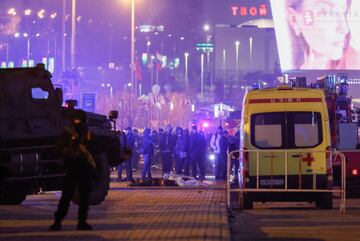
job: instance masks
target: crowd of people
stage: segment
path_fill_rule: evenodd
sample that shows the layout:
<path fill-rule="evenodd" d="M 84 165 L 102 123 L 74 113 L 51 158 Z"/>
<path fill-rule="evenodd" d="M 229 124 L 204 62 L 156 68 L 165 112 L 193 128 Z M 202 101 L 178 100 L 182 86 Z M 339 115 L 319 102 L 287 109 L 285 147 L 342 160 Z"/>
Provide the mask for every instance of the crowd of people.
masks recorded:
<path fill-rule="evenodd" d="M 152 179 L 152 166 L 161 163 L 162 169 L 162 177 L 167 180 L 171 174 L 191 176 L 200 181 L 205 180 L 206 172 L 213 172 L 216 180 L 227 180 L 227 157 L 228 153 L 235 150 L 239 150 L 240 136 L 238 131 L 234 135 L 230 136 L 227 130 L 225 130 L 220 126 L 216 129 L 216 133 L 208 135 L 203 131 L 198 129 L 194 124 L 190 129 L 186 128 L 176 127 L 174 131 L 172 125 L 167 125 L 164 129 L 152 130 L 146 127 L 142 134 L 136 129 L 128 127 L 124 130 L 125 136 L 123 143 L 126 147 L 132 150 L 132 154 L 130 158 L 117 167 L 119 181 L 134 181 L 133 176 L 133 172 L 139 168 L 139 164 L 140 156 L 143 155 L 143 164 L 141 172 L 141 180 L 147 181 Z M 231 168 L 234 168 L 234 172 L 237 173 L 239 167 L 238 162 L 239 155 L 233 154 L 232 159 Z M 126 179 L 122 175 L 124 167 L 126 170 Z M 209 161 L 209 155 L 213 156 L 213 163 Z M 207 167 L 214 168 L 209 171 Z"/>
<path fill-rule="evenodd" d="M 161 162 L 162 170 L 162 177 L 167 180 L 174 171 L 178 175 L 191 176 L 200 181 L 204 181 L 206 176 L 206 169 L 209 151 L 214 155 L 214 169 L 215 179 L 220 180 L 227 180 L 227 153 L 235 150 L 239 150 L 240 138 L 239 131 L 233 136 L 229 136 L 228 132 L 219 126 L 213 135 L 206 135 L 203 131 L 199 131 L 196 125 L 192 126 L 190 130 L 177 127 L 174 134 L 172 125 L 167 125 L 165 129 L 153 130 L 147 128 L 141 133 L 136 129 L 129 127 L 124 130 L 125 135 L 122 135 L 121 144 L 126 150 L 132 150 L 131 154 L 128 159 L 118 166 L 118 178 L 122 180 L 123 167 L 126 169 L 126 181 L 133 181 L 133 168 L 137 170 L 141 154 L 144 160 L 141 172 L 141 180 L 152 180 L 152 162 Z M 54 223 L 48 228 L 53 231 L 60 231 L 62 228 L 62 222 L 66 215 L 76 190 L 78 190 L 78 197 L 79 205 L 77 230 L 92 230 L 92 226 L 87 223 L 90 193 L 93 187 L 94 183 L 99 181 L 98 171 L 96 162 L 88 148 L 92 135 L 86 125 L 86 113 L 80 110 L 72 110 L 71 123 L 65 127 L 64 133 L 57 146 L 64 160 L 65 174 L 61 197 L 59 201 L 58 207 L 54 215 Z M 239 166 L 238 155 L 232 155 L 231 169 L 234 165 L 234 172 L 237 173 Z"/>

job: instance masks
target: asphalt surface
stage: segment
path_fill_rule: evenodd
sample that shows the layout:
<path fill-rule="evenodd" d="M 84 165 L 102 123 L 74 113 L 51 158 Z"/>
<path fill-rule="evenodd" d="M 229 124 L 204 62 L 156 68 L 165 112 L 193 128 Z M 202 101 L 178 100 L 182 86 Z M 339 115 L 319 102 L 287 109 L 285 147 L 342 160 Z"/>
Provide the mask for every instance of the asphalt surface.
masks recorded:
<path fill-rule="evenodd" d="M 30 196 L 20 205 L 8 205 L 0 206 L 0 241 L 39 241 L 82 240 L 86 241 L 123 240 L 207 240 L 230 240 L 230 235 L 225 200 L 224 183 L 215 184 L 208 182 L 208 187 L 194 188 L 168 187 L 127 187 L 127 183 L 121 182 L 113 182 L 107 198 L 101 205 L 91 207 L 88 221 L 95 229 L 91 231 L 79 231 L 75 230 L 77 222 L 77 205 L 71 205 L 68 215 L 63 223 L 63 230 L 59 232 L 48 231 L 48 227 L 53 221 L 53 215 L 62 192 L 52 192 Z"/>
<path fill-rule="evenodd" d="M 234 240 L 311 241 L 329 240 L 340 241 L 360 240 L 360 199 L 348 199 L 346 213 L 339 213 L 339 198 L 334 198 L 334 210 L 325 210 L 315 209 L 314 204 L 304 203 L 255 203 L 253 210 L 227 212 L 225 196 L 224 182 L 214 182 L 208 180 L 205 187 L 184 188 L 180 187 L 129 187 L 127 182 L 111 182 L 111 189 L 105 202 L 97 206 L 91 206 L 89 214 L 89 223 L 94 226 L 94 231 L 76 231 L 77 217 L 77 205 L 71 205 L 68 215 L 64 221 L 62 232 L 50 232 L 47 227 L 52 223 L 53 217 L 61 192 L 51 192 L 30 196 L 20 205 L 7 205 L 0 206 L 0 241 L 34 241 L 87 240 L 94 241 L 119 240 Z M 112 173 L 112 179 L 116 180 L 116 173 Z"/>
<path fill-rule="evenodd" d="M 231 236 L 231 240 L 248 241 L 258 241 L 262 240 L 281 241 L 347 241 L 360 240 L 360 199 L 348 199 L 346 213 L 344 214 L 339 213 L 339 200 L 335 198 L 335 206 L 333 210 L 327 210 L 315 209 L 314 204 L 304 203 L 256 203 L 253 210 L 237 211 L 233 212 L 230 218 Z"/>

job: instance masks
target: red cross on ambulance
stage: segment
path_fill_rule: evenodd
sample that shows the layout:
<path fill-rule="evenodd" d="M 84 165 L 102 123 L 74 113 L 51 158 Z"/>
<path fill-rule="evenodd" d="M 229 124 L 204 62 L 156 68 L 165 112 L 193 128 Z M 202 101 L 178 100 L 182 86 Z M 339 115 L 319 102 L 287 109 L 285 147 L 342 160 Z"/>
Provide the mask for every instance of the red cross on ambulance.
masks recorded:
<path fill-rule="evenodd" d="M 307 157 L 303 157 L 303 161 L 306 162 L 307 162 L 307 166 L 310 167 L 312 166 L 312 161 L 313 163 L 314 159 L 311 155 L 311 153 L 307 153 L 306 156 Z"/>

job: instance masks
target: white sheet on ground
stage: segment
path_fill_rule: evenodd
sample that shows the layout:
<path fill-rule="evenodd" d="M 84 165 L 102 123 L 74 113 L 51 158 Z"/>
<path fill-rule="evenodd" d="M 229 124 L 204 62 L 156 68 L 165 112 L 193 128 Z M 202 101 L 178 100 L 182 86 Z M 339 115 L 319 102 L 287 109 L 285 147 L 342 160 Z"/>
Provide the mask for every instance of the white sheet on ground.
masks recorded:
<path fill-rule="evenodd" d="M 198 187 L 208 187 L 210 184 L 206 181 L 201 181 L 197 180 L 194 178 L 190 176 L 178 175 L 171 174 L 168 179 L 170 180 L 174 180 L 179 186 Z"/>

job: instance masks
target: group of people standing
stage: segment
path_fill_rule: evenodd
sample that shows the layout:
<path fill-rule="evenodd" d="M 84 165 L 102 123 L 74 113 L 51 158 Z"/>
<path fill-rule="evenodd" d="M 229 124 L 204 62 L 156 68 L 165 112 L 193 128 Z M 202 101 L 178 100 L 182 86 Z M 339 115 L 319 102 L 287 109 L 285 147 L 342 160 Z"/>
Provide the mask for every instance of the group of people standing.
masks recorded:
<path fill-rule="evenodd" d="M 190 172 L 193 177 L 201 181 L 205 180 L 205 173 L 208 150 L 208 144 L 206 134 L 202 131 L 198 131 L 197 126 L 192 126 L 191 130 L 177 127 L 174 134 L 171 125 L 167 125 L 165 130 L 161 129 L 157 132 L 147 128 L 144 131 L 142 137 L 138 130 L 129 127 L 125 129 L 125 134 L 120 143 L 132 151 L 131 157 L 122 164 L 118 166 L 118 176 L 121 180 L 122 169 L 125 165 L 127 177 L 127 181 L 133 181 L 133 167 L 137 169 L 139 158 L 141 153 L 144 158 L 144 163 L 141 175 L 141 180 L 146 180 L 151 179 L 151 165 L 155 152 L 156 147 L 160 154 L 162 162 L 162 172 L 164 180 L 168 178 L 174 166 L 176 174 L 190 176 Z M 64 160 L 65 173 L 64 184 L 61 197 L 56 211 L 54 215 L 54 223 L 48 228 L 53 231 L 58 231 L 62 229 L 61 224 L 67 213 L 76 189 L 78 188 L 79 194 L 78 230 L 92 230 L 92 226 L 87 223 L 87 215 L 89 207 L 89 199 L 94 181 L 98 181 L 97 167 L 94 159 L 88 150 L 88 146 L 92 138 L 91 132 L 87 129 L 86 122 L 86 114 L 82 111 L 73 110 L 71 118 L 71 123 L 65 129 L 64 135 L 59 142 L 58 147 Z M 226 165 L 227 153 L 235 150 L 239 150 L 239 133 L 230 138 L 227 131 L 223 131 L 222 127 L 218 127 L 216 132 L 211 138 L 210 147 L 216 157 L 215 160 L 215 179 L 227 179 Z M 232 166 L 235 165 L 235 174 L 239 167 L 238 156 L 233 156 L 232 162 Z"/>
<path fill-rule="evenodd" d="M 199 131 L 196 125 L 193 125 L 190 130 L 185 128 L 177 127 L 174 132 L 171 125 L 167 125 L 165 129 L 153 130 L 146 128 L 141 136 L 138 130 L 129 127 L 125 129 L 125 139 L 123 141 L 127 148 L 133 150 L 131 158 L 118 166 L 118 179 L 123 181 L 122 176 L 123 167 L 126 167 L 126 181 L 133 181 L 133 176 L 132 171 L 137 169 L 140 155 L 143 155 L 144 162 L 141 174 L 141 180 L 147 180 L 151 179 L 151 166 L 158 155 L 160 157 L 162 166 L 162 175 L 164 179 L 168 179 L 174 167 L 177 175 L 191 176 L 201 181 L 205 180 L 205 175 L 209 151 L 209 146 L 215 157 L 214 166 L 215 179 L 220 180 L 226 180 L 227 173 L 226 164 L 228 152 L 239 149 L 239 135 L 238 131 L 234 136 L 229 136 L 228 131 L 224 130 L 221 126 L 217 128 L 216 133 L 212 135 L 210 142 L 203 131 Z M 236 174 L 238 169 L 238 155 L 233 157 L 232 167 L 234 165 Z"/>

